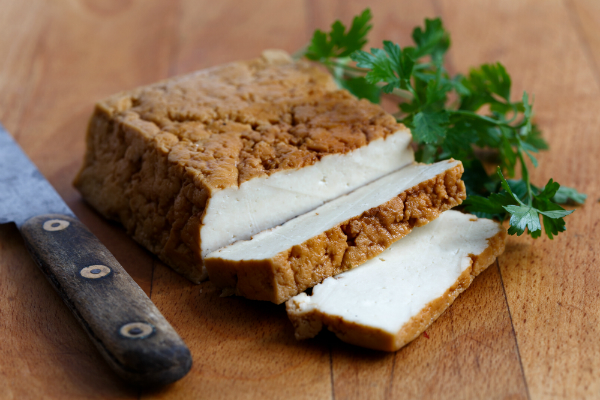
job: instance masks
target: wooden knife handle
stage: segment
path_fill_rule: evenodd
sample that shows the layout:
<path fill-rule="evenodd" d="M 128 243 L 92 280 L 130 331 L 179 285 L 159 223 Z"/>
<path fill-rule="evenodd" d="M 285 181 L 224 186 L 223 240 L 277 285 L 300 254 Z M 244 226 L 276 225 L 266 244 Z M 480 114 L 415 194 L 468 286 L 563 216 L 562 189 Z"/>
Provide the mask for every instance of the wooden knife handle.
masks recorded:
<path fill-rule="evenodd" d="M 172 383 L 182 377 L 191 369 L 192 360 L 190 352 L 183 341 L 143 291 L 126 272 L 109 251 L 78 219 L 64 215 L 50 214 L 31 218 L 21 226 L 21 231 L 29 251 L 38 265 L 76 317 L 105 359 L 122 378 L 137 385 L 150 386 Z"/>

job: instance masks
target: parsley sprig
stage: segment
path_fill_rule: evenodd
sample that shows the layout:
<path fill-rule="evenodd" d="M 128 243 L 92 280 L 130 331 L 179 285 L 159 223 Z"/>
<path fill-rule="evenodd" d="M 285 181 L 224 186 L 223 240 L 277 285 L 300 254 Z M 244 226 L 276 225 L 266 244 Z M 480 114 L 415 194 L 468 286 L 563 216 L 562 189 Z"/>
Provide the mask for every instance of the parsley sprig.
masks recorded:
<path fill-rule="evenodd" d="M 549 148 L 533 120 L 532 103 L 526 91 L 518 101 L 511 100 L 511 79 L 502 63 L 485 64 L 470 71 L 468 75 L 451 75 L 444 65 L 444 57 L 450 46 L 450 36 L 439 19 L 425 19 L 425 27 L 416 27 L 412 34 L 414 45 L 402 48 L 391 41 L 384 41 L 381 48 L 372 48 L 369 52 L 362 50 L 367 41 L 367 35 L 371 27 L 371 11 L 367 9 L 354 18 L 349 29 L 338 20 L 333 23 L 329 32 L 315 31 L 310 44 L 296 56 L 319 62 L 329 69 L 339 86 L 348 90 L 358 97 L 379 103 L 382 94 L 396 95 L 399 101 L 399 110 L 395 117 L 411 129 L 416 149 L 416 161 L 429 163 L 449 158 L 461 160 L 465 168 L 464 179 L 469 197 L 464 203 L 466 210 L 483 217 L 509 219 L 509 233 L 520 235 L 527 231 L 534 239 L 542 235 L 542 224 L 549 239 L 565 230 L 564 217 L 573 212 L 564 210 L 559 204 L 585 202 L 586 195 L 550 180 L 542 190 L 530 183 L 526 158 L 537 168 L 538 162 L 534 154 Z M 491 152 L 496 158 L 492 161 L 498 165 L 497 173 L 488 175 L 484 166 L 490 162 L 485 156 Z M 514 177 L 519 166 L 521 180 L 505 179 L 503 172 L 510 178 Z"/>
<path fill-rule="evenodd" d="M 526 229 L 534 239 L 541 235 L 540 215 L 542 219 L 545 232 L 550 239 L 559 232 L 566 231 L 564 217 L 570 214 L 575 210 L 565 210 L 553 200 L 560 189 L 560 185 L 551 179 L 542 190 L 532 185 L 528 187 L 523 180 L 515 181 L 506 181 L 499 166 L 497 172 L 500 179 L 502 190 L 497 193 L 491 193 L 488 198 L 475 195 L 470 196 L 466 209 L 482 217 L 492 218 L 496 217 L 501 220 L 510 217 L 510 226 L 508 233 L 512 235 L 516 234 L 520 236 Z"/>

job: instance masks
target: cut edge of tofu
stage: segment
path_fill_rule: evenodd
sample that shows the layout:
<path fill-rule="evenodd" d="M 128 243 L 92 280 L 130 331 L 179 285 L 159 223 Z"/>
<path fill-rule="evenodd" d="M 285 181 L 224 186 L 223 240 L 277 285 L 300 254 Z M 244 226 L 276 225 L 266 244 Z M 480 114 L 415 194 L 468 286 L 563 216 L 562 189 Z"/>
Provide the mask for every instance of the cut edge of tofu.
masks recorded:
<path fill-rule="evenodd" d="M 476 277 L 495 261 L 498 256 L 504 252 L 505 246 L 506 230 L 498 223 L 499 230 L 495 235 L 487 239 L 487 247 L 479 254 L 468 254 L 470 265 L 460 274 L 458 278 L 441 296 L 430 302 L 415 315 L 395 333 L 378 328 L 346 320 L 342 317 L 325 313 L 316 308 L 305 311 L 301 310 L 301 302 L 293 298 L 286 302 L 286 312 L 295 329 L 295 337 L 299 340 L 311 338 L 317 335 L 325 326 L 343 341 L 355 345 L 381 351 L 396 351 L 405 346 L 420 335 L 452 304 L 459 295 L 467 289 Z M 308 297 L 304 292 L 299 297 Z M 473 221 L 478 220 L 473 215 Z"/>
<path fill-rule="evenodd" d="M 443 212 L 461 203 L 466 196 L 464 183 L 460 178 L 463 172 L 461 161 L 447 160 L 436 164 L 449 163 L 454 164 L 441 172 L 402 191 L 376 206 L 336 224 L 323 232 L 268 258 L 254 260 L 228 259 L 219 255 L 234 247 L 251 245 L 252 240 L 237 243 L 209 254 L 204 260 L 210 279 L 216 286 L 234 294 L 255 300 L 263 300 L 279 304 L 328 278 L 358 266 L 381 253 L 392 244 L 408 234 L 414 227 L 424 225 L 435 219 Z M 347 199 L 343 196 L 309 213 L 318 215 L 321 209 Z M 269 235 L 296 221 L 292 220 L 283 225 L 257 235 Z M 364 191 L 376 181 L 357 190 Z M 381 179 L 388 179 L 402 170 Z M 355 236 L 349 237 L 353 231 L 359 231 Z M 296 220 L 306 220 L 306 214 Z"/>
<path fill-rule="evenodd" d="M 345 154 L 333 154 L 324 156 L 319 162 L 303 168 L 284 171 L 268 176 L 259 177 L 243 183 L 239 187 L 231 187 L 218 191 L 210 197 L 202 218 L 200 230 L 202 257 L 238 241 L 250 239 L 254 235 L 282 224 L 289 220 L 306 213 L 322 205 L 411 164 L 414 160 L 414 155 L 411 145 L 412 136 L 408 127 L 397 131 L 385 138 L 375 140 L 365 146 Z"/>

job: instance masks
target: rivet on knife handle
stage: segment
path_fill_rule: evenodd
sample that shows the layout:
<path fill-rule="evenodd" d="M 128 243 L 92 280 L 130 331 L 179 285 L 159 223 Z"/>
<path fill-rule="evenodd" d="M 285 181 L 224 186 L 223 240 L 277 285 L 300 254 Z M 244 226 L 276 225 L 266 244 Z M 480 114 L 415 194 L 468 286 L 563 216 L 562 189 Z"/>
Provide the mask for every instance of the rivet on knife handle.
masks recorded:
<path fill-rule="evenodd" d="M 192 359 L 188 349 L 182 340 L 142 290 L 124 270 L 114 257 L 78 219 L 65 215 L 51 214 L 34 217 L 26 221 L 20 228 L 29 251 L 43 272 L 75 315 L 98 349 L 115 371 L 125 379 L 139 385 L 158 385 L 173 382 L 185 375 L 191 367 Z"/>

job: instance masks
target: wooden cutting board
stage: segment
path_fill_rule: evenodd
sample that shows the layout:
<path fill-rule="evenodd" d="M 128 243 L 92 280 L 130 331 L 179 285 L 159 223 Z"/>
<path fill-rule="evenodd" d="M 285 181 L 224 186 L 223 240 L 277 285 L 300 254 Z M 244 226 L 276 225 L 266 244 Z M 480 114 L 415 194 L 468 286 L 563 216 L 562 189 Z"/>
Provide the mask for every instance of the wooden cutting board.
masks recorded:
<path fill-rule="evenodd" d="M 152 299 L 189 345 L 194 357 L 193 370 L 181 381 L 157 391 L 141 391 L 124 386 L 107 366 L 29 258 L 14 225 L 0 225 L 0 399 L 139 398 L 275 399 L 478 398 L 600 398 L 600 245 L 600 178 L 600 3 L 593 0 L 547 0 L 431 1 L 389 0 L 367 1 L 263 0 L 257 1 L 159 0 L 0 0 L 0 119 L 76 213 L 105 244 Z M 512 75 L 515 98 L 525 90 L 534 93 L 536 118 L 552 148 L 539 156 L 540 166 L 533 174 L 532 181 L 543 185 L 550 177 L 589 194 L 588 202 L 567 219 L 568 231 L 553 241 L 546 239 L 510 238 L 505 254 L 480 277 L 425 334 L 397 353 L 389 354 L 352 347 L 325 333 L 308 342 L 296 342 L 283 307 L 235 298 L 222 298 L 211 284 L 191 285 L 134 243 L 116 226 L 102 219 L 82 202 L 70 184 L 82 160 L 86 123 L 95 101 L 113 93 L 175 75 L 233 60 L 253 58 L 266 48 L 282 48 L 292 52 L 304 45 L 315 28 L 325 29 L 336 17 L 346 21 L 369 5 L 375 17 L 371 44 L 378 47 L 384 38 L 408 45 L 412 28 L 425 18 L 441 15 L 454 40 L 447 64 L 453 74 L 484 62 L 502 61 Z"/>

